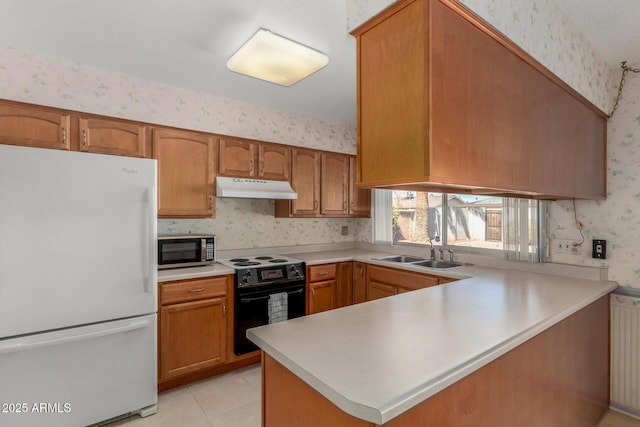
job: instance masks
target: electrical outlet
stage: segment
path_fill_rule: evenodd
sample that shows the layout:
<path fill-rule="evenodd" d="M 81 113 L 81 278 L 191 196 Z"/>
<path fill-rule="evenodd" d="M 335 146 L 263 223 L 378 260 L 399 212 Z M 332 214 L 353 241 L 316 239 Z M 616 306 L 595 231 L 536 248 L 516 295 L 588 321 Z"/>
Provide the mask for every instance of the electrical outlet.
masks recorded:
<path fill-rule="evenodd" d="M 341 230 L 341 234 L 344 236 L 347 236 L 348 234 L 348 226 L 342 226 Z"/>
<path fill-rule="evenodd" d="M 570 239 L 552 239 L 551 245 L 552 253 L 568 255 L 581 255 L 581 246 L 578 245 L 579 241 Z"/>
<path fill-rule="evenodd" d="M 600 240 L 594 239 L 592 242 L 592 258 L 599 259 L 606 259 L 606 240 Z"/>

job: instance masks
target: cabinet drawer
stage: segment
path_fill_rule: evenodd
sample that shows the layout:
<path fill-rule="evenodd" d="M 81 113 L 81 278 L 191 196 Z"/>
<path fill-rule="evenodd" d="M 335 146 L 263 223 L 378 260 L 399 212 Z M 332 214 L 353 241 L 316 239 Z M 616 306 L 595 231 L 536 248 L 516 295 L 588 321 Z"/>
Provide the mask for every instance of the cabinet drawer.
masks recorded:
<path fill-rule="evenodd" d="M 226 295 L 227 285 L 227 276 L 219 276 L 219 277 L 163 283 L 160 284 L 160 304 L 163 305 L 207 298 Z"/>
<path fill-rule="evenodd" d="M 336 264 L 326 264 L 313 266 L 308 267 L 308 278 L 309 282 L 323 281 L 337 278 L 336 277 Z"/>

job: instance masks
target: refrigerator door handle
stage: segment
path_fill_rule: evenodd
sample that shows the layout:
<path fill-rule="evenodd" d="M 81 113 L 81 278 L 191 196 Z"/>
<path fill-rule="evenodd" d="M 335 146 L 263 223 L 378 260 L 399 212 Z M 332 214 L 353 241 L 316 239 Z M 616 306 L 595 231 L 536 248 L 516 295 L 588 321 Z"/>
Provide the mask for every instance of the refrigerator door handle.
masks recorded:
<path fill-rule="evenodd" d="M 20 339 L 4 344 L 0 344 L 0 355 L 8 354 L 48 347 L 56 345 L 65 344 L 93 339 L 127 332 L 144 328 L 150 326 L 150 323 L 147 319 L 142 321 L 136 321 L 126 325 L 108 329 L 55 338 L 44 338 L 40 340 L 35 340 L 28 342 L 24 342 L 30 338 L 24 338 L 20 343 Z"/>
<path fill-rule="evenodd" d="M 143 243 L 144 253 L 142 259 L 144 290 L 145 293 L 153 293 L 155 279 L 157 272 L 157 267 L 152 258 L 155 253 L 155 249 L 157 242 L 153 237 L 156 218 L 155 212 L 156 206 L 156 193 L 153 187 L 147 187 L 145 191 L 144 201 L 148 211 L 144 216 L 142 229 L 144 230 L 143 235 Z"/>

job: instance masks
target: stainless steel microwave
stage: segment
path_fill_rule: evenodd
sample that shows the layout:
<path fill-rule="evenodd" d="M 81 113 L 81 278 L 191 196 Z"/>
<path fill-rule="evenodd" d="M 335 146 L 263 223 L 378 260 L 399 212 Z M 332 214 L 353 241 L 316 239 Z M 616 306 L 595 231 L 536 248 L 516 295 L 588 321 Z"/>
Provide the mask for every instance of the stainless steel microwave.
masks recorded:
<path fill-rule="evenodd" d="M 216 259 L 216 239 L 215 235 L 185 235 L 181 236 L 158 236 L 158 268 L 163 269 L 200 266 L 214 264 Z"/>

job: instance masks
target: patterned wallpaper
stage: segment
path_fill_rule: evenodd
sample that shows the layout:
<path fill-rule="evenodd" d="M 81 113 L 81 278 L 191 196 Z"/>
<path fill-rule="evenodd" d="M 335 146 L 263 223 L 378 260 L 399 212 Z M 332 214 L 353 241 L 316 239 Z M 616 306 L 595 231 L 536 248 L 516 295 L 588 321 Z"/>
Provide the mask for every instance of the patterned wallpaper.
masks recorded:
<path fill-rule="evenodd" d="M 358 238 L 369 242 L 370 236 L 359 237 L 361 232 L 366 232 L 366 224 L 369 220 L 350 218 L 332 218 L 328 219 L 316 218 L 273 218 L 274 201 L 257 199 L 235 199 L 217 198 L 216 203 L 217 218 L 213 219 L 193 219 L 159 220 L 158 232 L 162 234 L 171 234 L 187 232 L 216 234 L 220 249 L 228 250 L 235 249 L 288 246 L 298 245 L 352 242 Z M 342 236 L 340 230 L 344 226 L 348 226 L 348 236 Z"/>
<path fill-rule="evenodd" d="M 352 125 L 335 124 L 314 120 L 295 114 L 276 111 L 262 107 L 138 79 L 81 65 L 33 55 L 13 49 L 0 47 L 0 99 L 7 99 L 177 127 L 354 154 L 355 150 L 355 130 Z M 159 233 L 174 232 L 178 233 L 199 232 L 216 233 L 219 237 L 219 250 L 303 244 L 347 242 L 356 240 L 369 241 L 370 219 L 274 219 L 274 201 L 261 200 L 217 199 L 217 218 L 197 220 L 159 220 Z M 342 225 L 349 226 L 349 235 L 341 236 Z"/>

